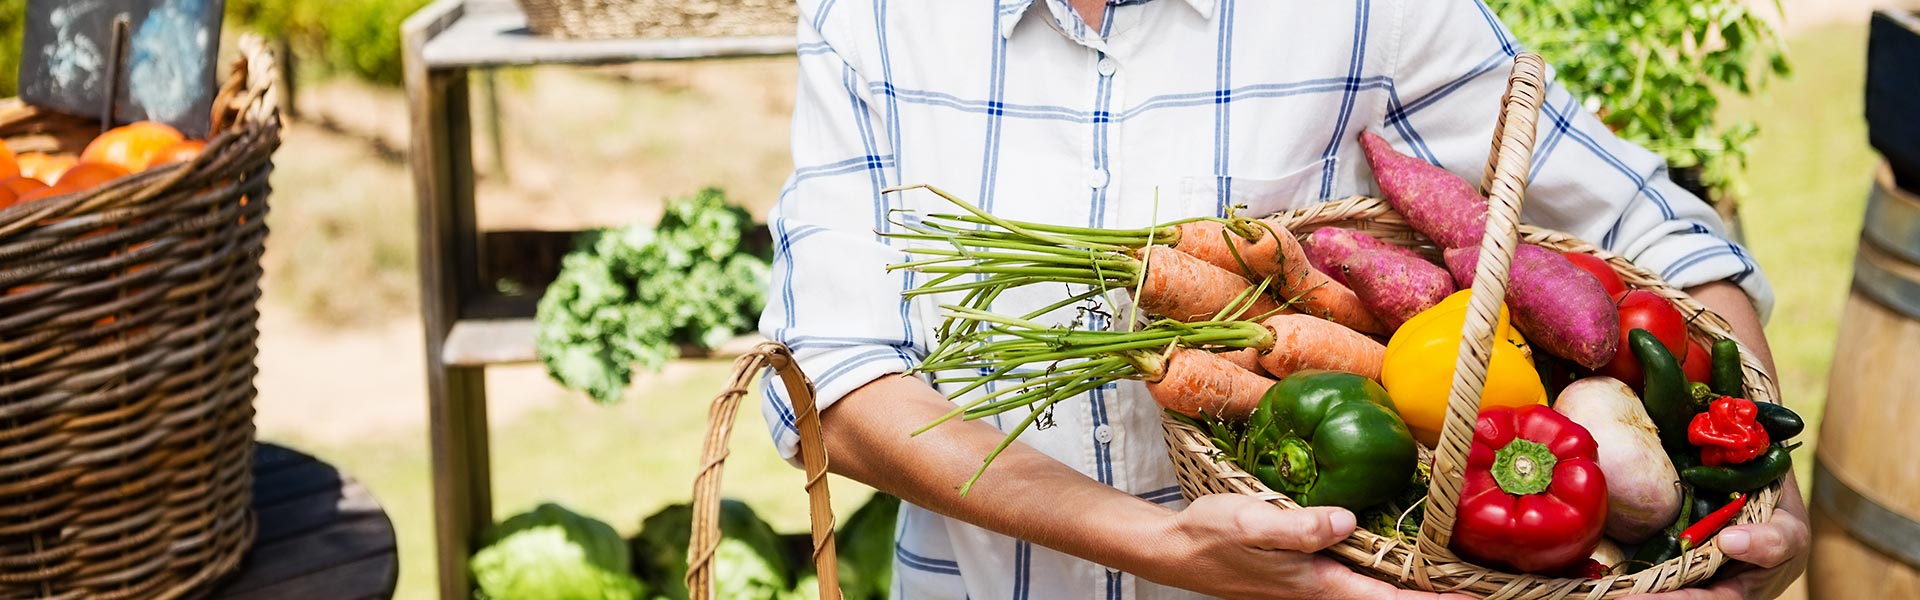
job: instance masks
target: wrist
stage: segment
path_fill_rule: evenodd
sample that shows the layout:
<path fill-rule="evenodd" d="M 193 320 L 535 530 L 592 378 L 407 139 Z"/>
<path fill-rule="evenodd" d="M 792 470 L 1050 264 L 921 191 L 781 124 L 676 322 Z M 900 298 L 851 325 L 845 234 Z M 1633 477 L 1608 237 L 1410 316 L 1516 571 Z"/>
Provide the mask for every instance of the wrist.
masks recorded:
<path fill-rule="evenodd" d="M 1187 541 L 1178 524 L 1178 512 L 1156 504 L 1138 500 L 1139 507 L 1131 507 L 1124 518 L 1104 519 L 1107 531 L 1100 534 L 1110 552 L 1108 558 L 1088 558 L 1106 566 L 1153 581 L 1163 580 L 1162 570 L 1176 568 L 1184 554 Z"/>

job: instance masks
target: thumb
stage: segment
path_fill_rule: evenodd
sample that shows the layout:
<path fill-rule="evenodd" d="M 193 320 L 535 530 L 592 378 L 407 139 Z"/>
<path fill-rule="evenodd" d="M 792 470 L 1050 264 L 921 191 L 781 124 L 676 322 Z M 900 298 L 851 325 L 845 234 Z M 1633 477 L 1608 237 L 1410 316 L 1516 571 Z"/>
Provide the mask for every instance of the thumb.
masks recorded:
<path fill-rule="evenodd" d="M 1235 523 L 1245 536 L 1245 543 L 1249 546 L 1263 549 L 1316 552 L 1337 543 L 1352 533 L 1357 522 L 1353 513 L 1339 507 L 1318 507 L 1298 509 L 1285 509 L 1262 503 L 1248 506 L 1239 513 Z"/>

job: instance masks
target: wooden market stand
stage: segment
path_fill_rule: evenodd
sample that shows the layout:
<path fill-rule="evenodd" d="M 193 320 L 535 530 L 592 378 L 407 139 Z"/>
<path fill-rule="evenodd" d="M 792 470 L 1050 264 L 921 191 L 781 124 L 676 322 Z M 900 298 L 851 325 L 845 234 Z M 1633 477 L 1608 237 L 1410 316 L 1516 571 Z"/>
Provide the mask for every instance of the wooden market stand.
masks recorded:
<path fill-rule="evenodd" d="M 442 600 L 466 600 L 472 596 L 466 564 L 481 532 L 492 522 L 489 449 L 484 370 L 487 366 L 535 361 L 533 308 L 542 290 L 535 288 L 511 296 L 488 284 L 499 273 L 558 270 L 551 248 L 563 248 L 573 232 L 482 232 L 477 227 L 468 74 L 475 71 L 530 65 L 599 65 L 645 61 L 790 55 L 797 45 L 793 36 L 710 38 L 579 40 L 539 37 L 527 32 L 525 16 L 512 0 L 438 0 L 407 19 L 403 25 L 403 60 L 411 123 L 410 160 L 416 188 L 422 313 L 425 335 L 437 572 Z"/>

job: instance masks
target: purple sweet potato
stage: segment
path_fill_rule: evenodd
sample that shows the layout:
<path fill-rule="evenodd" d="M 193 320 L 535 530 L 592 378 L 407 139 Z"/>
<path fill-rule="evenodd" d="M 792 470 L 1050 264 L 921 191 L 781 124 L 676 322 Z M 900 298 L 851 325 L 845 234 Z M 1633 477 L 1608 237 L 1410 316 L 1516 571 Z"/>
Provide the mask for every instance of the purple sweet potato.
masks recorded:
<path fill-rule="evenodd" d="M 1477 247 L 1483 237 L 1488 202 L 1471 183 L 1444 169 L 1395 151 L 1386 140 L 1371 132 L 1362 132 L 1361 145 L 1385 200 L 1406 219 L 1409 225 L 1444 248 Z"/>
<path fill-rule="evenodd" d="M 1599 282 L 1557 252 L 1523 242 L 1517 249 L 1510 272 L 1507 303 L 1512 312 L 1514 323 L 1534 346 L 1592 369 L 1608 364 L 1617 350 L 1620 337 L 1618 313 Z M 1448 249 L 1443 257 L 1456 282 L 1463 290 L 1471 286 L 1479 251 L 1477 247 Z"/>
<path fill-rule="evenodd" d="M 1348 284 L 1345 275 L 1339 267 L 1340 263 L 1355 253 L 1364 250 L 1382 250 L 1425 262 L 1420 255 L 1406 248 L 1382 241 L 1370 235 L 1353 230 L 1335 227 L 1322 227 L 1301 240 L 1301 246 L 1311 264 L 1334 280 L 1344 285 Z"/>
<path fill-rule="evenodd" d="M 1396 330 L 1410 318 L 1442 301 L 1456 290 L 1454 283 L 1446 270 L 1410 252 L 1401 253 L 1390 250 L 1369 249 L 1356 251 L 1341 261 L 1339 270 L 1347 275 L 1351 287 L 1363 304 L 1389 328 Z"/>

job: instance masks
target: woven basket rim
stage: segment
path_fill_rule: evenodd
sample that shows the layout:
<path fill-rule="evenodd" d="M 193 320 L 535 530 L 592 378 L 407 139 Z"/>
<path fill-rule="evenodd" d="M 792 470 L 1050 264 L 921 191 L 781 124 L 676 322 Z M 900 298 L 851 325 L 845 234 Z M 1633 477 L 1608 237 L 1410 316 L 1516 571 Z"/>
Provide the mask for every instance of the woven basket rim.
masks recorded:
<path fill-rule="evenodd" d="M 1503 572 L 1459 560 L 1437 561 L 1419 554 L 1414 539 L 1397 540 L 1357 528 L 1354 534 L 1324 551 L 1370 576 L 1405 588 L 1441 592 L 1459 592 L 1498 598 L 1572 597 L 1613 598 L 1631 594 L 1675 590 L 1706 579 L 1728 560 L 1715 539 L 1672 560 L 1636 574 L 1611 576 L 1596 580 L 1556 578 Z M 1288 496 L 1270 489 L 1240 467 L 1228 461 L 1203 432 L 1163 413 L 1163 431 L 1178 473 L 1183 495 L 1190 501 L 1203 494 L 1196 477 L 1214 480 L 1235 492 L 1252 495 L 1289 510 L 1302 507 Z M 1607 262 L 1631 288 L 1653 291 L 1693 318 L 1689 320 L 1689 338 L 1703 341 L 1708 335 L 1732 338 L 1731 329 L 1723 319 L 1651 272 L 1567 233 L 1524 224 L 1519 227 L 1522 241 L 1558 251 L 1590 254 Z M 1354 197 L 1278 214 L 1272 217 L 1297 236 L 1328 226 L 1347 226 L 1398 245 L 1429 248 L 1434 245 L 1416 232 L 1383 199 Z M 1764 370 L 1750 348 L 1739 345 L 1749 399 L 1780 404 L 1777 382 Z M 1755 492 L 1735 524 L 1767 523 L 1781 494 L 1782 480 Z M 1424 585 L 1415 576 L 1414 560 L 1426 560 L 1429 579 Z M 1422 460 L 1430 454 L 1422 445 Z"/>

